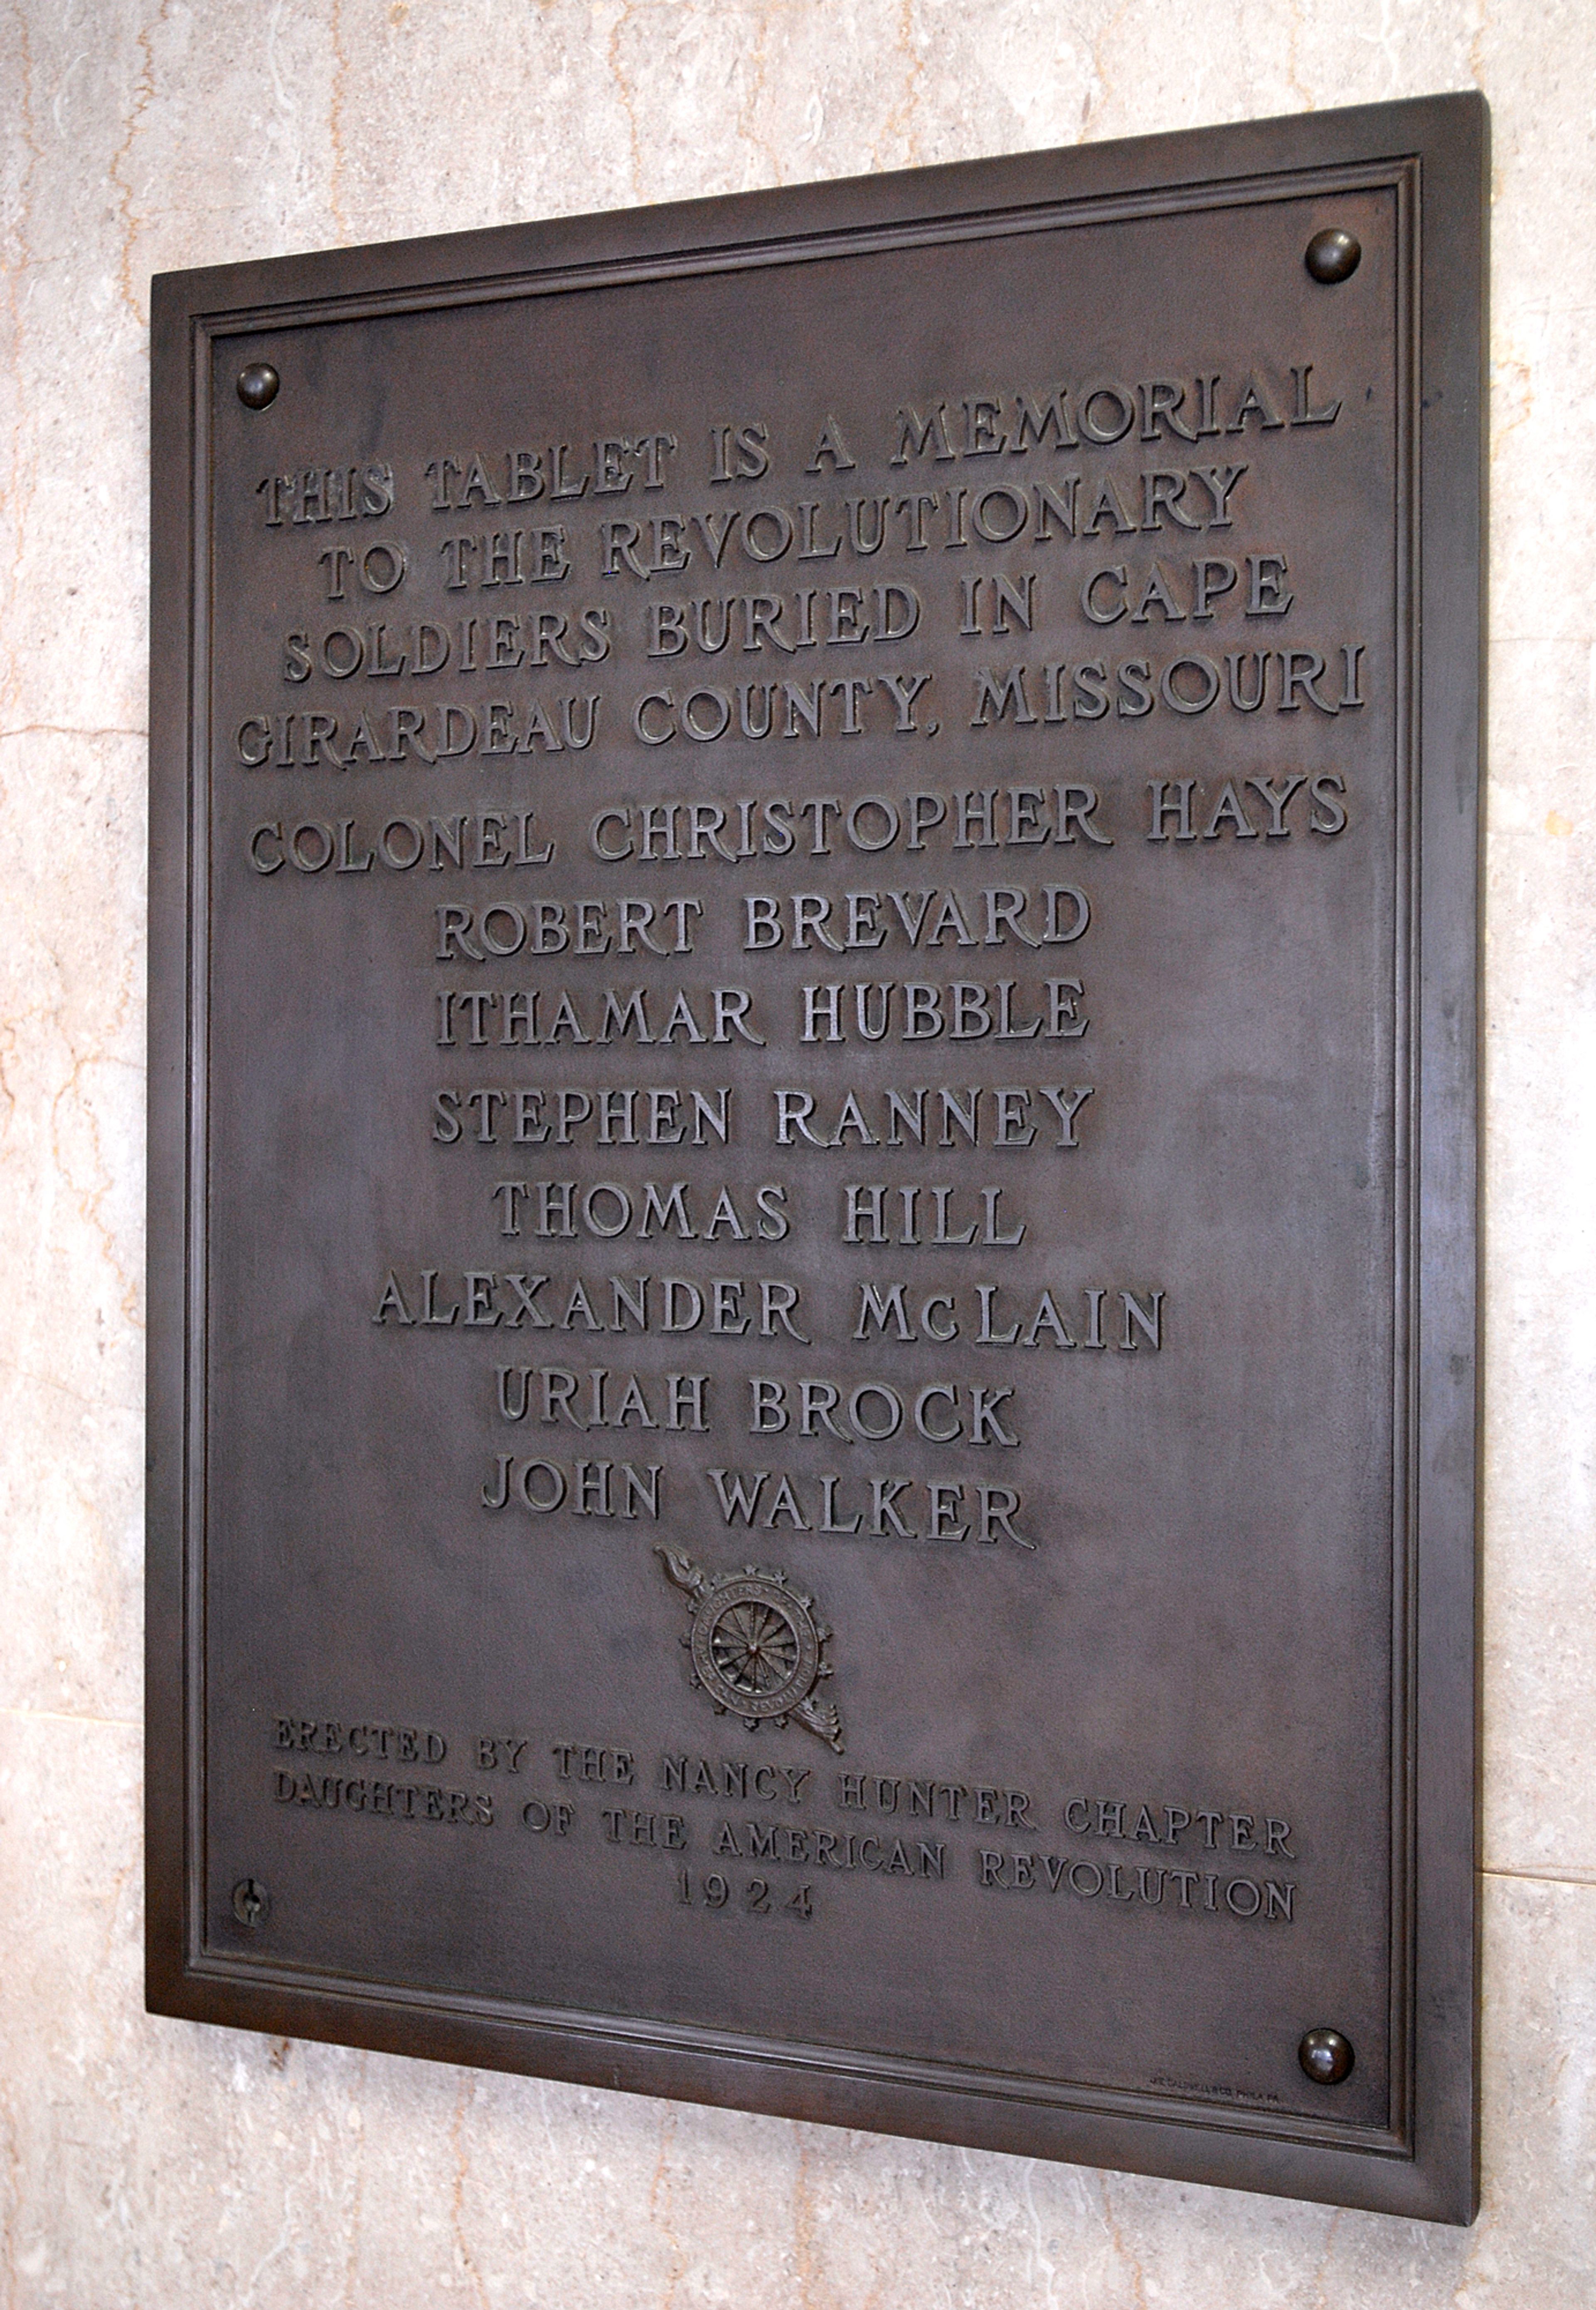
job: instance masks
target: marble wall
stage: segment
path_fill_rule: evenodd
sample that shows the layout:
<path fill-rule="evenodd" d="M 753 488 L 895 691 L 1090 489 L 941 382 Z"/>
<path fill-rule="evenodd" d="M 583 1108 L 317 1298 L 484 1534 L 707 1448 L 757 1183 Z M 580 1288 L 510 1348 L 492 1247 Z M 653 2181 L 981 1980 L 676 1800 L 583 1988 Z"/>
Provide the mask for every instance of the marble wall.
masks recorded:
<path fill-rule="evenodd" d="M 15 0 L 0 11 L 0 2310 L 759 2303 L 762 2310 L 1581 2310 L 1596 2298 L 1596 14 L 1586 0 Z M 1493 656 L 1488 910 L 1486 2203 L 1470 2233 L 626 2097 L 149 2019 L 140 1984 L 140 1422 L 147 282 L 154 270 L 1478 84 L 1496 109 Z"/>

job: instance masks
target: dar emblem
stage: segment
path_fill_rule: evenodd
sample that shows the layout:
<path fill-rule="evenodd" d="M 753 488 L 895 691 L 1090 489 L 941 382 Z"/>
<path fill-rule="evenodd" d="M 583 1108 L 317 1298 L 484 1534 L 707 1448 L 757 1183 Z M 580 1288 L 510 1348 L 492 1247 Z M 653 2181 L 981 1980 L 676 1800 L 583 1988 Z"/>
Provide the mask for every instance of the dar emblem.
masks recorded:
<path fill-rule="evenodd" d="M 737 1715 L 750 1732 L 768 1722 L 780 1728 L 794 1720 L 840 1754 L 845 1750 L 840 1717 L 834 1704 L 815 1697 L 815 1687 L 833 1673 L 825 1654 L 832 1632 L 814 1613 L 814 1600 L 797 1592 L 782 1571 L 754 1567 L 708 1576 L 690 1557 L 656 1545 L 666 1576 L 688 1598 L 691 1632 L 681 1640 L 692 1658 L 692 1683 L 706 1693 L 717 1714 Z"/>

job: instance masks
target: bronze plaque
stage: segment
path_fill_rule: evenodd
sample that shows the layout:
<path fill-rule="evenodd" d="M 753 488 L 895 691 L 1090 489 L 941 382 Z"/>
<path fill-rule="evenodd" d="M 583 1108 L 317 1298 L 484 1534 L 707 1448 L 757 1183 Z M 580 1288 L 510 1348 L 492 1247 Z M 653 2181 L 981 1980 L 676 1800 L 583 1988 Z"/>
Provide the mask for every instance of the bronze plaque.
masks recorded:
<path fill-rule="evenodd" d="M 1459 97 L 166 277 L 155 286 L 149 2002 L 160 2012 L 1456 2220 L 1474 2209 L 1473 1699 L 1475 870 L 1480 692 L 1482 104 Z"/>

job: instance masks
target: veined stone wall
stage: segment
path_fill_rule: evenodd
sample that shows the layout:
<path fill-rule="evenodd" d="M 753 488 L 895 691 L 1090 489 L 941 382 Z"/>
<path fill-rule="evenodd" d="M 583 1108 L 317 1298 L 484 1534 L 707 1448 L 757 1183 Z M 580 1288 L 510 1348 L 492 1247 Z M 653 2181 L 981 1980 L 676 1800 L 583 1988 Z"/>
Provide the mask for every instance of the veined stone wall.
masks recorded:
<path fill-rule="evenodd" d="M 592 2310 L 739 2302 L 767 2310 L 1586 2310 L 1596 2298 L 1596 828 L 1591 759 L 1596 690 L 1596 10 L 1583 0 L 17 0 L 0 18 L 0 1262 L 6 1307 L 0 1342 L 0 2310 L 418 2310 L 442 2301 Z M 1487 947 L 1485 2205 L 1470 2233 L 148 2019 L 141 1996 L 140 1667 L 144 733 L 145 604 L 148 283 L 152 271 L 1469 86 L 1495 108 L 1492 693 Z"/>

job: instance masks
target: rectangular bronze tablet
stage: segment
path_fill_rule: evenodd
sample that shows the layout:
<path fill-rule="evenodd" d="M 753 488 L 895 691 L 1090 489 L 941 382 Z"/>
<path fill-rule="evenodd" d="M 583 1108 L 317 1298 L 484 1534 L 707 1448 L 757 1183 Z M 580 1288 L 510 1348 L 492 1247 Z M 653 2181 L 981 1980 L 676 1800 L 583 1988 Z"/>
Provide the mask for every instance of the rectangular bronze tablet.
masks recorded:
<path fill-rule="evenodd" d="M 165 277 L 155 284 L 148 1998 L 163 2013 L 1459 2221 L 1474 2210 L 1475 878 L 1481 690 L 1483 104 L 1459 96 Z"/>

